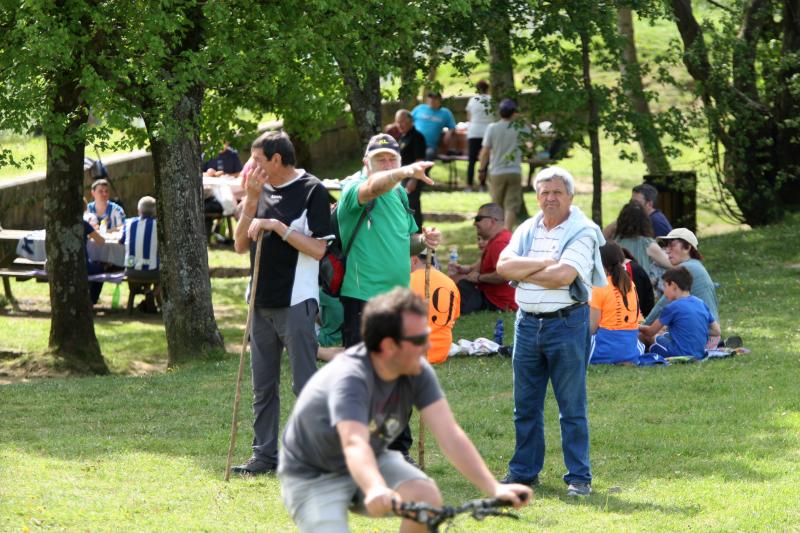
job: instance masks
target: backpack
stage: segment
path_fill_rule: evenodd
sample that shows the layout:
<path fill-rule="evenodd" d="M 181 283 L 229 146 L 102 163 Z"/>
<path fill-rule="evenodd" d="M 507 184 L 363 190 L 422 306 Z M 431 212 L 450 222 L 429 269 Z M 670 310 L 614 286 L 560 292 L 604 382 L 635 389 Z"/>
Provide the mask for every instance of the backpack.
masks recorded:
<path fill-rule="evenodd" d="M 346 272 L 346 260 L 350 250 L 361 227 L 374 206 L 375 200 L 373 199 L 365 205 L 350 239 L 343 252 L 341 246 L 342 241 L 338 221 L 338 203 L 331 211 L 331 228 L 335 239 L 329 243 L 325 253 L 319 264 L 319 273 L 318 280 L 320 288 L 329 295 L 335 297 L 339 297 Z M 408 207 L 399 189 L 395 189 L 405 209 L 413 214 L 413 210 Z"/>
<path fill-rule="evenodd" d="M 338 203 L 331 211 L 331 228 L 335 239 L 329 243 L 324 256 L 320 261 L 318 279 L 320 288 L 332 297 L 339 297 L 346 270 L 346 258 L 364 221 L 374 206 L 374 200 L 367 203 L 358 221 L 351 238 L 343 252 L 341 246 L 341 236 L 338 221 Z"/>

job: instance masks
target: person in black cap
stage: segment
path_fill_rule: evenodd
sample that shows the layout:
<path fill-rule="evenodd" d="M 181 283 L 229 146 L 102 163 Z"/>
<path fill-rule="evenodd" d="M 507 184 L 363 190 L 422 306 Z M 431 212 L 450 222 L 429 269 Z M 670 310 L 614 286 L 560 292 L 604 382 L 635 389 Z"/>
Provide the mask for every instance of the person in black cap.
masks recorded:
<path fill-rule="evenodd" d="M 394 137 L 381 133 L 371 138 L 365 152 L 363 169 L 344 181 L 337 211 L 342 249 L 346 249 L 355 232 L 356 234 L 347 257 L 347 266 L 340 297 L 344 309 L 343 344 L 348 347 L 361 342 L 360 327 L 361 312 L 366 301 L 397 286 L 408 287 L 410 278 L 410 255 L 415 255 L 426 247 L 436 248 L 442 235 L 434 228 L 418 228 L 409 205 L 406 191 L 399 183 L 407 177 L 428 184 L 434 183 L 424 172 L 434 164 L 423 160 L 401 167 L 400 148 Z M 366 214 L 357 233 L 355 229 L 366 209 Z"/>

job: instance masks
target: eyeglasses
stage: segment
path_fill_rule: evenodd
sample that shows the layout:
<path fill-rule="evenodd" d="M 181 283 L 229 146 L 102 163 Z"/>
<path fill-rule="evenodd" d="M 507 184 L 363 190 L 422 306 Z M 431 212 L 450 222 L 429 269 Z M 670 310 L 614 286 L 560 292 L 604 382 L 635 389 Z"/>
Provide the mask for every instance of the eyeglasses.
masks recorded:
<path fill-rule="evenodd" d="M 474 217 L 474 222 L 477 223 L 485 219 L 487 219 L 498 220 L 494 217 L 485 215 L 478 215 Z"/>
<path fill-rule="evenodd" d="M 416 346 L 421 346 L 425 345 L 428 341 L 429 337 L 429 332 L 425 332 L 425 333 L 417 335 L 411 336 L 401 336 L 399 340 L 402 341 L 407 341 L 411 343 Z"/>

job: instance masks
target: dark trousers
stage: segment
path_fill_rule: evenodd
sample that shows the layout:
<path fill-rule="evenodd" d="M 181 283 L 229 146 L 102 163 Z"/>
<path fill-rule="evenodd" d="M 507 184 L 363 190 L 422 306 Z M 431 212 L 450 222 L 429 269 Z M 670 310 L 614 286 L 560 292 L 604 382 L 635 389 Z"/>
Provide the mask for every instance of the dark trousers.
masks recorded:
<path fill-rule="evenodd" d="M 343 346 L 349 347 L 359 343 L 362 341 L 360 329 L 361 318 L 364 306 L 366 301 L 345 296 L 340 296 L 340 300 L 342 304 L 344 313 L 344 320 L 342 326 L 342 330 Z M 406 420 L 404 429 L 393 442 L 389 445 L 389 449 L 396 450 L 401 452 L 407 454 L 413 442 L 410 428 L 408 424 L 409 420 Z"/>
<path fill-rule="evenodd" d="M 362 341 L 360 327 L 362 311 L 366 301 L 345 296 L 340 296 L 340 300 L 342 304 L 344 320 L 342 324 L 342 338 L 343 346 L 347 348 L 359 343 Z"/>
<path fill-rule="evenodd" d="M 408 194 L 409 208 L 414 211 L 413 217 L 421 232 L 423 222 L 423 218 L 421 204 L 421 194 L 426 183 L 415 179 L 416 185 L 415 190 L 411 193 Z M 406 183 L 412 178 L 408 178 L 402 181 L 405 188 Z"/>
<path fill-rule="evenodd" d="M 474 171 L 476 163 L 478 160 L 482 144 L 482 138 L 468 138 L 468 156 L 467 179 L 467 185 L 471 187 L 474 182 Z M 480 181 L 480 185 L 485 185 L 485 174 L 482 181 Z"/>
<path fill-rule="evenodd" d="M 457 284 L 460 293 L 461 301 L 460 314 L 461 316 L 483 310 L 501 310 L 490 302 L 480 290 L 477 285 L 462 278 Z"/>
<path fill-rule="evenodd" d="M 103 287 L 103 282 L 89 282 L 90 297 L 92 304 L 97 304 Z M 87 259 L 87 269 L 88 275 L 102 274 L 105 270 L 104 265 Z"/>

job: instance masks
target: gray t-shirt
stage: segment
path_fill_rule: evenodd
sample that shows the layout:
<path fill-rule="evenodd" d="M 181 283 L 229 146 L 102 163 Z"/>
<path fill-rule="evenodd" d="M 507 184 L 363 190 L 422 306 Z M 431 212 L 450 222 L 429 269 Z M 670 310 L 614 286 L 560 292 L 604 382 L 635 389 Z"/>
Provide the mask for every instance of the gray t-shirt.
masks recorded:
<path fill-rule="evenodd" d="M 347 350 L 317 372 L 306 384 L 298 398 L 283 435 L 279 461 L 279 472 L 306 478 L 313 478 L 324 473 L 347 473 L 347 468 L 336 426 L 339 421 L 355 421 L 368 425 L 370 436 L 370 445 L 377 458 L 403 429 L 414 405 L 420 410 L 440 399 L 443 395 L 434 371 L 426 360 L 422 357 L 422 372 L 416 376 L 403 376 L 391 382 L 382 381 L 376 374 L 363 342 Z"/>
<path fill-rule="evenodd" d="M 519 133 L 531 131 L 528 127 L 516 122 L 501 120 L 489 125 L 483 139 L 482 146 L 490 149 L 490 158 L 489 175 L 495 175 L 521 173 L 521 151 L 519 147 Z"/>

